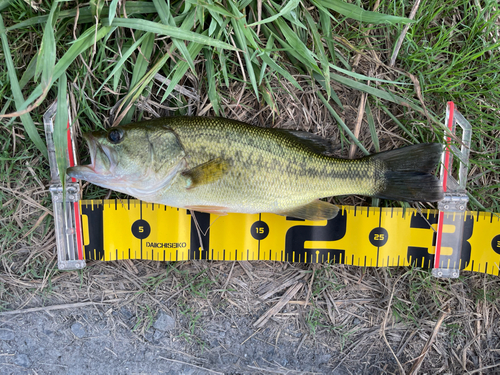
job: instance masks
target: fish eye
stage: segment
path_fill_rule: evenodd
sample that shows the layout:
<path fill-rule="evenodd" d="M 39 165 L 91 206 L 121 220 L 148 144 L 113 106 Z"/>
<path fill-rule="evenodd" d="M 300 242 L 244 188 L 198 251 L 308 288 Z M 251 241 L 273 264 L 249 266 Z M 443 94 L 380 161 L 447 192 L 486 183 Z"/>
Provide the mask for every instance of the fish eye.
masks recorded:
<path fill-rule="evenodd" d="M 111 129 L 108 133 L 108 139 L 112 144 L 116 144 L 120 143 L 123 139 L 123 134 L 124 136 L 123 130 L 119 129 Z"/>

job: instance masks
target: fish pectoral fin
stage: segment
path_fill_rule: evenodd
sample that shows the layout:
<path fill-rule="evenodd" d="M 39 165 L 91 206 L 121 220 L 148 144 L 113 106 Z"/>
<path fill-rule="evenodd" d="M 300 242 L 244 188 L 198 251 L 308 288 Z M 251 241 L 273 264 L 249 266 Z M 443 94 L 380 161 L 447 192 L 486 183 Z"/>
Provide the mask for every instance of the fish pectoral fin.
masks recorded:
<path fill-rule="evenodd" d="M 227 207 L 213 206 L 208 206 L 201 205 L 197 206 L 186 206 L 185 208 L 191 211 L 203 212 L 205 213 L 216 214 L 222 216 L 227 215 L 227 211 L 228 209 Z"/>
<path fill-rule="evenodd" d="M 208 184 L 212 183 L 218 180 L 224 175 L 226 174 L 230 167 L 229 163 L 225 160 L 220 157 L 219 158 L 213 159 L 205 163 L 199 165 L 189 170 L 182 173 L 182 174 L 186 179 L 186 188 L 191 189 L 201 185 Z"/>
<path fill-rule="evenodd" d="M 336 206 L 327 202 L 319 200 L 315 200 L 315 201 L 299 207 L 285 211 L 279 212 L 280 215 L 283 215 L 311 221 L 328 220 L 336 217 L 340 209 Z"/>

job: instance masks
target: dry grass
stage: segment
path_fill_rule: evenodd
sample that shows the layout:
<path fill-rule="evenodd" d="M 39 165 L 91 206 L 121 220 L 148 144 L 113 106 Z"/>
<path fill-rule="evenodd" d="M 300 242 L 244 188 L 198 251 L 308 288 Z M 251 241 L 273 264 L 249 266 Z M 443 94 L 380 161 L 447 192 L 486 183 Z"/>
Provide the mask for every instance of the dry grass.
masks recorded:
<path fill-rule="evenodd" d="M 45 312 L 54 308 L 66 310 L 92 305 L 110 318 L 114 324 L 130 327 L 139 341 L 151 342 L 151 327 L 160 309 L 175 317 L 179 325 L 176 334 L 185 344 L 182 350 L 188 364 L 192 355 L 201 349 L 214 350 L 209 340 L 210 332 L 231 322 L 253 332 L 239 343 L 244 347 L 255 341 L 264 345 L 284 345 L 296 355 L 307 347 L 317 348 L 332 354 L 326 368 L 358 373 L 410 373 L 420 367 L 420 373 L 493 373 L 500 359 L 499 344 L 498 278 L 468 273 L 458 280 L 436 280 L 428 272 L 417 269 L 364 269 L 339 265 L 313 265 L 266 262 L 216 262 L 196 261 L 173 263 L 143 261 L 91 262 L 84 271 L 60 272 L 55 270 L 54 240 L 51 217 L 47 210 L 47 189 L 34 178 L 27 178 L 28 184 L 4 186 L 1 191 L 12 197 L 3 207 L 12 207 L 12 215 L 3 219 L 3 224 L 17 228 L 19 235 L 11 240 L 3 239 L 0 298 L 6 311 L 0 315 L 4 322 L 11 310 L 29 314 L 31 307 Z M 339 132 L 328 112 L 313 96 L 314 88 L 306 88 L 302 93 L 276 81 L 278 117 L 267 107 L 261 108 L 253 96 L 236 85 L 227 92 L 227 98 L 239 98 L 223 106 L 227 116 L 251 123 L 294 129 L 304 129 L 339 140 Z M 397 130 L 383 112 L 373 108 L 382 150 L 402 144 Z M 347 126 L 355 127 L 361 94 L 339 88 Z M 165 109 L 155 104 L 154 96 L 141 100 L 144 117 L 162 115 Z M 247 370 L 259 373 L 284 373 L 293 369 L 270 363 L 267 367 L 249 365 Z M 365 122 L 361 125 L 360 138 L 366 146 L 370 143 Z M 199 102 L 191 103 L 193 114 L 204 110 L 205 96 Z M 118 313 L 123 306 L 132 312 L 132 323 Z M 364 204 L 364 198 L 347 197 L 341 203 Z M 283 334 L 291 327 L 301 334 L 297 338 Z M 230 348 L 221 344 L 220 350 L 236 355 Z M 217 367 L 204 364 L 203 368 L 215 371 Z M 347 146 L 337 152 L 346 155 Z M 32 173 L 25 169 L 25 177 Z"/>
<path fill-rule="evenodd" d="M 354 373 L 409 373 L 418 365 L 422 373 L 492 373 L 499 360 L 498 309 L 496 302 L 477 294 L 498 289 L 498 281 L 485 275 L 467 275 L 466 280 L 448 281 L 435 280 L 425 271 L 413 270 L 360 269 L 356 267 L 259 262 L 216 262 L 194 261 L 166 265 L 159 262 L 137 261 L 120 261 L 90 264 L 82 273 L 68 272 L 45 276 L 39 280 L 24 279 L 5 273 L 0 276 L 0 281 L 9 294 L 10 308 L 17 308 L 26 313 L 31 313 L 29 306 L 48 306 L 36 310 L 74 309 L 87 305 L 95 306 L 116 324 L 130 327 L 139 341 L 152 341 L 150 328 L 158 311 L 162 310 L 177 318 L 178 326 L 175 334 L 185 342 L 186 360 L 199 351 L 215 349 L 210 341 L 210 330 L 223 329 L 229 323 L 253 332 L 239 343 L 243 346 L 253 339 L 286 347 L 290 351 L 298 352 L 302 345 L 320 348 L 333 355 L 328 364 L 329 368 L 342 368 Z M 132 312 L 132 322 L 118 314 L 123 306 Z M 299 338 L 289 337 L 283 332 L 300 332 Z M 0 313 L 3 322 L 11 312 Z M 223 347 L 230 354 L 231 348 Z"/>
<path fill-rule="evenodd" d="M 151 327 L 161 310 L 176 318 L 177 326 L 170 339 L 183 345 L 168 347 L 180 357 L 166 360 L 189 363 L 214 374 L 219 369 L 210 362 L 211 355 L 238 357 L 257 346 L 277 350 L 282 346 L 288 355 L 316 365 L 318 373 L 414 373 L 445 374 L 468 373 L 481 374 L 500 373 L 500 331 L 500 279 L 486 275 L 465 273 L 457 280 L 436 280 L 426 271 L 414 268 L 366 269 L 341 265 L 314 265 L 268 262 L 218 262 L 194 261 L 174 263 L 143 261 L 91 262 L 83 271 L 61 272 L 56 269 L 55 241 L 47 182 L 47 163 L 40 157 L 31 157 L 35 153 L 25 138 L 21 123 L 14 119 L 13 127 L 0 127 L 2 157 L 0 190 L 3 234 L 0 244 L 0 326 L 8 324 L 14 313 L 26 316 L 35 312 L 64 311 L 68 314 L 81 315 L 79 308 L 90 307 L 108 319 L 111 327 L 127 327 L 137 342 L 155 345 Z M 361 156 L 362 152 L 347 141 L 347 136 L 315 93 L 321 89 L 309 76 L 301 75 L 291 67 L 290 71 L 303 90 L 299 90 L 286 80 L 273 77 L 270 81 L 275 106 L 258 100 L 249 86 L 236 81 L 221 89 L 221 115 L 257 125 L 310 131 L 338 142 L 337 155 Z M 421 133 L 421 129 L 432 130 L 432 124 L 421 114 L 394 104 L 377 101 L 356 90 L 333 84 L 343 108 L 331 103 L 365 148 L 371 152 L 392 149 L 409 143 L 409 135 L 382 109 L 383 104 L 394 117 L 403 121 L 409 133 L 429 142 L 438 139 L 433 131 Z M 385 29 L 373 29 L 356 38 L 356 47 L 343 37 L 336 37 L 355 72 L 390 81 L 405 75 L 413 82 L 410 93 L 432 112 L 442 116 L 443 103 L 423 97 L 418 80 L 408 72 L 388 66 L 395 36 L 384 34 Z M 164 89 L 158 79 L 139 100 L 136 106 L 143 119 L 165 116 L 180 111 L 192 115 L 214 115 L 205 81 L 189 73 L 180 82 L 170 101 L 159 105 Z M 109 86 L 105 97 L 93 98 L 96 82 L 87 90 L 86 84 L 94 75 L 81 63 L 79 73 L 69 87 L 71 109 L 84 128 L 89 128 L 95 116 L 106 126 L 112 125 L 117 115 L 112 109 L 120 98 Z M 475 188 L 484 188 L 492 196 L 483 200 L 495 208 L 494 190 L 487 187 L 498 185 L 498 175 L 492 172 L 498 160 L 491 157 L 497 148 L 498 129 L 487 129 L 484 144 L 476 144 L 472 157 L 482 158 L 482 147 L 489 170 L 478 164 L 472 167 L 470 176 Z M 246 373 L 296 374 L 295 367 L 272 362 L 264 364 L 247 363 L 241 358 Z M 345 197 L 332 200 L 338 204 L 365 205 L 372 203 L 363 197 Z M 319 364 L 308 358 L 300 357 L 302 352 L 329 354 L 327 362 Z M 220 333 L 231 329 L 235 332 L 231 346 L 224 340 L 211 340 Z M 84 197 L 103 197 L 104 191 L 86 184 Z M 375 124 L 375 135 L 371 133 L 365 110 L 370 105 Z M 21 47 L 29 57 L 34 54 L 31 41 Z M 202 64 L 196 64 L 198 77 L 206 76 Z M 483 105 L 487 97 L 480 96 L 477 103 Z M 342 25 L 352 33 L 356 26 Z M 45 102 L 34 115 L 40 117 Z M 374 81 L 370 85 L 378 88 L 381 83 Z M 230 366 L 222 372 L 232 372 Z"/>

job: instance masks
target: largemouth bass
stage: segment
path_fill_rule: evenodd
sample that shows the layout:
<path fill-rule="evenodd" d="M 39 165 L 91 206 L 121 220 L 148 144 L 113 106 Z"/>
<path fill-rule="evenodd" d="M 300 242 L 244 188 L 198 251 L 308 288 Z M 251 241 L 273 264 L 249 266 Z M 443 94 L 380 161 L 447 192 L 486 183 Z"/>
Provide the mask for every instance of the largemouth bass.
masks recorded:
<path fill-rule="evenodd" d="M 171 117 L 111 128 L 105 131 L 84 134 L 90 150 L 91 164 L 72 167 L 67 170 L 69 176 L 133 196 L 144 201 L 193 210 L 221 214 L 229 212 L 244 213 L 268 212 L 310 220 L 321 220 L 334 218 L 339 210 L 336 206 L 318 199 L 336 195 L 362 195 L 404 201 L 438 201 L 444 196 L 439 181 L 431 172 L 439 162 L 443 148 L 441 144 L 418 144 L 353 160 L 335 158 L 324 154 L 326 140 L 310 133 L 257 127 L 229 119 L 196 117 Z"/>

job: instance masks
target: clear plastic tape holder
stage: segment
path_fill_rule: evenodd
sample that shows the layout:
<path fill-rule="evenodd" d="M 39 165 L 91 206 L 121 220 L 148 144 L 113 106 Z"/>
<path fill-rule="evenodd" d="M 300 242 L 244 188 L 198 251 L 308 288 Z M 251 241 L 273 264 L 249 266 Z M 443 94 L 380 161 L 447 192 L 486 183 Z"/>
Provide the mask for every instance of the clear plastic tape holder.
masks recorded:
<path fill-rule="evenodd" d="M 83 253 L 83 247 L 79 201 L 80 195 L 80 185 L 77 180 L 69 177 L 66 178 L 66 194 L 63 194 L 63 190 L 56 161 L 55 149 L 53 140 L 54 124 L 54 119 L 56 114 L 57 102 L 54 102 L 46 112 L 43 117 L 49 160 L 51 176 L 50 191 L 52 196 L 58 263 L 59 270 L 72 270 L 85 268 L 86 264 Z M 69 166 L 74 166 L 77 162 L 73 138 L 73 132 L 68 120 L 68 129 L 67 133 L 68 147 L 68 153 L 67 158 Z"/>
<path fill-rule="evenodd" d="M 461 149 L 451 144 L 451 138 L 449 134 L 445 135 L 446 149 L 442 156 L 441 171 L 441 180 L 444 192 L 444 199 L 438 203 L 439 214 L 436 241 L 433 275 L 437 277 L 448 278 L 458 278 L 463 267 L 460 263 L 463 241 L 464 226 L 468 200 L 466 185 L 469 162 L 469 154 L 472 128 L 469 122 L 456 110 L 453 102 L 447 102 L 446 123 L 451 134 L 456 134 L 457 125 L 462 129 Z M 453 176 L 453 158 L 458 159 L 458 182 Z"/>

